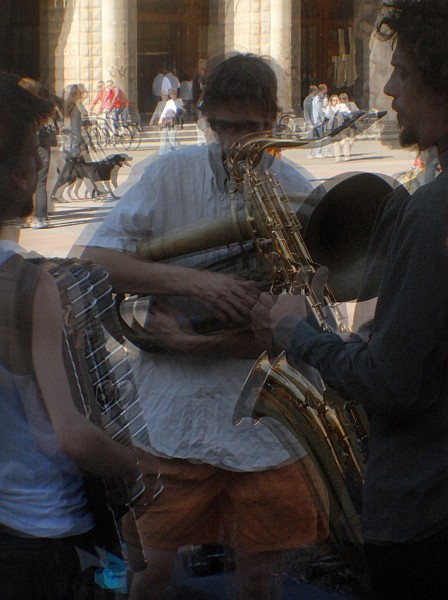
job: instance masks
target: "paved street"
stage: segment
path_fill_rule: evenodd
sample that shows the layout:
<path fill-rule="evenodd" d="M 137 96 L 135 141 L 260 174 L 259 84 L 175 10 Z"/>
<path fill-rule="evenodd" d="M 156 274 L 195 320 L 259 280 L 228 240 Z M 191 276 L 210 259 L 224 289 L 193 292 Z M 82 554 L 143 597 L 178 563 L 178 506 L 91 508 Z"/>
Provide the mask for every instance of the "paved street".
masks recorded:
<path fill-rule="evenodd" d="M 89 199 L 63 204 L 56 204 L 54 211 L 51 215 L 52 228 L 39 230 L 33 229 L 24 229 L 22 233 L 22 244 L 26 249 L 34 250 L 47 256 L 66 256 L 72 247 L 81 236 L 83 240 L 88 238 L 91 232 L 101 221 L 110 209 L 114 206 L 116 201 L 110 200 L 95 202 Z M 304 149 L 285 150 L 283 154 L 286 158 L 303 167 L 310 173 L 315 184 L 319 183 L 346 172 L 368 172 L 382 174 L 391 176 L 406 171 L 413 163 L 415 153 L 408 150 L 392 150 L 375 141 L 355 141 L 352 151 L 352 160 L 348 162 L 335 163 L 333 158 L 327 158 L 308 160 Z M 145 160 L 154 155 L 154 150 L 140 149 L 136 151 L 127 153 L 133 157 L 132 165 L 134 169 L 140 161 Z M 120 170 L 119 183 L 125 182 L 131 171 L 127 166 Z"/>

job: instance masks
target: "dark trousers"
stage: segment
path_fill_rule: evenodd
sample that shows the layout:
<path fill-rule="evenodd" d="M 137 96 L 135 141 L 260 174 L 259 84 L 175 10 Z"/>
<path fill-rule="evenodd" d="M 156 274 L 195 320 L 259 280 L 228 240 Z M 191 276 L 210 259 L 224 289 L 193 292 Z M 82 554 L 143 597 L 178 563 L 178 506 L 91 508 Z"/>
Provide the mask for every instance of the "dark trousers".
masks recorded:
<path fill-rule="evenodd" d="M 372 588 L 372 598 L 376 600 L 441 600 L 447 597 L 448 583 L 448 527 L 431 537 L 411 543 L 378 545 L 372 544 L 365 544 L 366 561 Z"/>
<path fill-rule="evenodd" d="M 26 538 L 0 533 L 0 599 L 5 600 L 73 600 L 75 588 L 80 585 L 81 573 L 78 555 L 75 549 L 74 538 L 53 539 L 37 538 Z"/>
<path fill-rule="evenodd" d="M 38 220 L 45 220 L 48 218 L 47 205 L 47 180 L 49 168 L 51 149 L 46 147 L 38 146 L 38 153 L 43 167 L 37 172 L 37 178 L 38 178 L 35 195 L 35 215 Z"/>

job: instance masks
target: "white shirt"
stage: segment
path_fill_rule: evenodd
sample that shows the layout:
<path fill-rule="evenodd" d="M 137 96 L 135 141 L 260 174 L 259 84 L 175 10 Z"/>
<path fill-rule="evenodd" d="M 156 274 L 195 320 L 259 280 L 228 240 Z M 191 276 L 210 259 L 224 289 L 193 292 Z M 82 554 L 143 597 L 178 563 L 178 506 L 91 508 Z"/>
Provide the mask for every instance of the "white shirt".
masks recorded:
<path fill-rule="evenodd" d="M 140 398 L 149 430 L 151 444 L 150 451 L 158 456 L 182 458 L 205 463 L 232 470 L 253 471 L 275 467 L 304 455 L 304 451 L 291 435 L 284 432 L 294 449 L 287 450 L 269 428 L 260 423 L 255 424 L 249 419 L 244 419 L 237 427 L 233 423 L 233 414 L 245 380 L 253 365 L 253 360 L 213 358 L 141 352 L 135 374 L 140 387 Z M 126 193 L 95 234 L 89 245 L 136 252 L 137 242 L 146 236 L 188 225 L 200 219 L 218 217 L 230 212 L 231 195 L 225 191 L 226 174 L 223 167 L 219 144 L 189 147 L 163 157 L 148 166 L 139 181 Z M 307 192 L 312 188 L 305 177 L 283 161 L 273 159 L 271 171 L 277 174 L 286 192 Z M 189 257 L 172 262 L 192 267 L 199 259 Z M 227 256 L 229 251 L 226 247 L 206 255 Z M 277 422 L 272 420 L 271 424 L 276 428 Z"/>
<path fill-rule="evenodd" d="M 171 88 L 172 87 L 170 79 L 165 75 L 162 80 L 161 89 L 161 93 L 165 92 L 167 96 L 168 94 L 169 96 L 169 91 Z"/>
<path fill-rule="evenodd" d="M 159 119 L 159 123 L 163 123 L 164 118 L 175 118 L 178 108 L 183 108 L 183 101 L 179 98 L 175 99 L 171 99 L 167 101 L 164 107 Z"/>

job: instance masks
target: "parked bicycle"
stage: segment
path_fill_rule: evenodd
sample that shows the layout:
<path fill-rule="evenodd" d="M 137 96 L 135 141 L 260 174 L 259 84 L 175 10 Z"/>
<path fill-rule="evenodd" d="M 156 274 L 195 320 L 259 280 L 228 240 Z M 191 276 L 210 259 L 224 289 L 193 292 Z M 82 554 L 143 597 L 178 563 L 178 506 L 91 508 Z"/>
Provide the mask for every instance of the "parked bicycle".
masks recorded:
<path fill-rule="evenodd" d="M 297 115 L 293 113 L 283 113 L 278 116 L 276 123 L 275 129 L 277 133 L 282 133 L 295 134 L 297 127 Z"/>

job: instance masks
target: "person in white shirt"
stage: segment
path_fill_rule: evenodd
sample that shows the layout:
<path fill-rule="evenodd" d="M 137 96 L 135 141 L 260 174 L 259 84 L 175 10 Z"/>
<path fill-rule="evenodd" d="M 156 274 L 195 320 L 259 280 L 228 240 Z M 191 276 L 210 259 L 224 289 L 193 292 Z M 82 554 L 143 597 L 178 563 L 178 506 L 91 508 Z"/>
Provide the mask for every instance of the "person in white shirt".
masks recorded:
<path fill-rule="evenodd" d="M 165 487 L 154 505 L 148 495 L 136 507 L 139 535 L 125 527 L 130 564 L 134 571 L 130 599 L 162 599 L 169 582 L 177 549 L 188 544 L 222 543 L 235 548 L 241 600 L 269 600 L 277 561 L 287 549 L 315 542 L 327 536 L 326 494 L 316 500 L 316 490 L 321 490 L 319 477 L 312 472 L 312 492 L 305 472 L 314 471 L 302 447 L 285 431 L 289 444 L 287 450 L 270 429 L 260 423 L 255 428 L 248 418 L 235 427 L 232 418 L 244 381 L 262 349 L 244 326 L 260 292 L 257 282 L 236 277 L 238 266 L 257 267 L 257 256 L 247 257 L 236 242 L 167 262 L 141 260 L 136 245 L 173 230 L 194 225 L 198 220 L 228 217 L 245 202 L 241 191 L 235 191 L 225 161 L 234 143 L 245 134 L 273 130 L 278 109 L 276 76 L 268 63 L 256 55 L 235 54 L 209 71 L 200 107 L 219 143 L 176 150 L 151 163 L 135 186 L 126 193 L 95 234 L 84 254 L 109 270 L 116 290 L 155 296 L 149 315 L 151 330 L 163 351 L 140 353 L 136 374 L 140 387 L 140 396 L 150 433 L 151 447 L 140 454 L 140 465 L 149 481 L 159 474 Z M 266 153 L 261 160 L 260 169 L 276 174 L 288 194 L 308 193 L 312 188 L 303 173 Z M 232 275 L 204 269 L 203 264 L 233 257 Z M 209 321 L 221 323 L 225 330 L 204 330 Z M 147 563 L 138 554 L 140 539 Z M 223 324 L 233 325 L 229 332 Z"/>
<path fill-rule="evenodd" d="M 159 117 L 158 124 L 161 129 L 159 154 L 164 154 L 176 148 L 177 140 L 177 133 L 179 126 L 183 124 L 183 114 L 184 112 L 182 99 L 177 98 L 177 90 L 174 88 L 170 88 L 170 97 L 167 101 Z"/>

